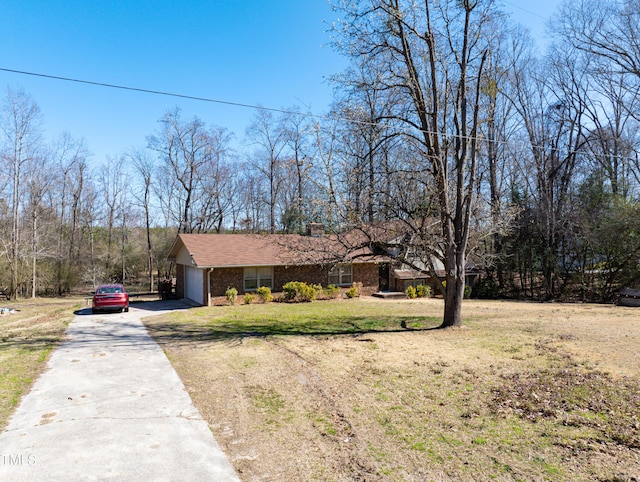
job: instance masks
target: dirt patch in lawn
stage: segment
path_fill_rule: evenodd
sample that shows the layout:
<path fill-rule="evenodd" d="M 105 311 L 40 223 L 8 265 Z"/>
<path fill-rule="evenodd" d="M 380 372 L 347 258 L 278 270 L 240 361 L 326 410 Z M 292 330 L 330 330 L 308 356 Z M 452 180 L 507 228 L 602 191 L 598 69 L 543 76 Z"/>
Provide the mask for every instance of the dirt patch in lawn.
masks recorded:
<path fill-rule="evenodd" d="M 279 305 L 206 308 L 144 320 L 152 333 L 161 344 L 242 480 L 326 481 L 427 480 L 637 480 L 640 476 L 640 309 L 607 306 L 465 301 L 463 329 L 434 330 L 442 310 L 441 300 L 391 301 L 364 299 L 283 307 Z M 313 318 L 322 329 L 315 330 L 306 322 Z M 296 309 L 305 312 L 291 319 Z"/>

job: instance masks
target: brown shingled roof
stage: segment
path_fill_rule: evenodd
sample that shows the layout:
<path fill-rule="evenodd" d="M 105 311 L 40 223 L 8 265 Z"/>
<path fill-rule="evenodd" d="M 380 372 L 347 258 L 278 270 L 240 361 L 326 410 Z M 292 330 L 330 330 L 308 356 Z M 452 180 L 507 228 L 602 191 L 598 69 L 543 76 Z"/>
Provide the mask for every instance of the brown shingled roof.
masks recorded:
<path fill-rule="evenodd" d="M 168 258 L 174 261 L 183 245 L 197 267 L 281 266 L 307 264 L 328 264 L 348 259 L 354 262 L 377 261 L 368 248 L 362 248 L 352 252 L 336 237 L 329 236 L 317 237 L 294 235 L 223 234 L 179 234 L 170 251 Z"/>

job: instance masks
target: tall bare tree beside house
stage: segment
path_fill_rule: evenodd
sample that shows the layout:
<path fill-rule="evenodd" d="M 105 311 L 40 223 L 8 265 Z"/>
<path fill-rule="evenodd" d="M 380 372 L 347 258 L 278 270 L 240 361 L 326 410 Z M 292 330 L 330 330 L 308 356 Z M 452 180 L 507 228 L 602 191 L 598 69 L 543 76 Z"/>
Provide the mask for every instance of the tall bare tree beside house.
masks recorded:
<path fill-rule="evenodd" d="M 403 128 L 396 133 L 415 146 L 414 154 L 420 154 L 421 168 L 430 174 L 434 210 L 441 222 L 442 250 L 446 272 L 445 303 L 442 327 L 458 326 L 462 324 L 461 311 L 465 285 L 467 250 L 476 184 L 477 148 L 480 108 L 480 90 L 487 51 L 484 30 L 491 15 L 491 2 L 465 0 L 421 3 L 397 0 L 381 0 L 355 3 L 344 1 L 338 5 L 346 17 L 338 32 L 337 47 L 346 54 L 384 68 L 378 70 L 386 73 L 377 85 L 364 85 L 364 89 L 378 89 L 393 92 L 399 101 L 392 116 Z"/>
<path fill-rule="evenodd" d="M 189 233 L 195 231 L 193 205 L 197 190 L 198 171 L 205 162 L 204 153 L 206 145 L 202 137 L 204 126 L 200 119 L 195 118 L 190 121 L 182 121 L 181 110 L 177 108 L 166 113 L 159 121 L 160 127 L 157 134 L 148 138 L 148 147 L 157 153 L 160 163 L 165 166 L 168 176 L 173 176 L 168 181 L 177 184 L 181 192 L 176 192 L 178 199 L 180 212 L 176 213 L 179 224 L 179 232 Z"/>
<path fill-rule="evenodd" d="M 205 153 L 205 160 L 198 173 L 198 195 L 194 203 L 197 212 L 194 216 L 194 225 L 199 232 L 221 232 L 223 226 L 231 212 L 231 204 L 234 200 L 235 171 L 228 160 L 231 158 L 230 135 L 225 128 L 209 128 L 204 136 L 207 146 Z"/>
<path fill-rule="evenodd" d="M 289 171 L 294 180 L 293 185 L 295 193 L 292 197 L 292 202 L 287 202 L 285 209 L 285 215 L 289 231 L 304 232 L 305 223 L 308 219 L 307 195 L 308 191 L 308 178 L 312 163 L 312 158 L 309 147 L 311 126 L 306 116 L 298 113 L 299 107 L 293 106 L 288 109 L 289 113 L 283 114 L 282 125 L 285 132 L 287 149 L 287 158 L 285 162 L 285 171 Z"/>
<path fill-rule="evenodd" d="M 309 216 L 316 221 L 321 221 L 331 230 L 338 222 L 335 216 L 338 200 L 335 171 L 334 167 L 338 142 L 338 123 L 330 119 L 325 119 L 322 123 L 314 122 L 311 128 L 312 148 L 314 162 L 311 168 L 310 181 L 309 185 L 313 195 L 310 201 Z"/>
<path fill-rule="evenodd" d="M 483 258 L 488 277 L 503 291 L 506 284 L 504 268 L 507 258 L 503 241 L 508 229 L 514 211 L 510 194 L 510 181 L 514 172 L 514 153 L 511 147 L 516 144 L 516 137 L 520 123 L 512 103 L 515 87 L 512 74 L 519 64 L 518 60 L 527 49 L 531 42 L 528 32 L 510 26 L 504 18 L 497 17 L 489 34 L 490 44 L 481 89 L 481 99 L 482 106 L 481 117 L 483 121 L 480 126 L 480 148 L 482 152 L 479 168 L 479 190 L 488 203 L 489 216 L 484 222 L 491 221 L 491 234 L 484 239 Z"/>
<path fill-rule="evenodd" d="M 222 199 L 226 195 L 221 186 L 226 169 L 225 165 L 229 149 L 229 135 L 224 128 L 208 128 L 202 120 L 196 117 L 186 121 L 182 119 L 181 109 L 177 108 L 166 113 L 159 121 L 160 127 L 156 134 L 147 138 L 148 148 L 157 155 L 159 171 L 162 177 L 161 181 L 164 185 L 160 200 L 168 215 L 179 227 L 178 232 L 205 232 L 220 225 L 226 214 L 226 208 Z M 220 196 L 216 201 L 215 196 Z"/>
<path fill-rule="evenodd" d="M 340 133 L 342 137 L 338 151 L 344 175 L 347 202 L 351 211 L 350 215 L 369 223 L 386 218 L 385 207 L 389 192 L 388 187 L 389 180 L 387 162 L 393 144 L 388 136 L 394 132 L 387 124 L 392 123 L 393 107 L 398 101 L 392 92 L 384 88 L 384 65 L 371 65 L 366 58 L 354 59 L 355 64 L 345 72 L 333 78 L 341 86 L 340 95 L 332 110 L 334 116 L 340 119 L 348 119 L 353 122 L 341 123 Z"/>
<path fill-rule="evenodd" d="M 275 120 L 272 112 L 260 108 L 256 113 L 252 122 L 245 132 L 254 147 L 254 151 L 251 155 L 252 163 L 263 176 L 267 184 L 265 204 L 267 205 L 269 213 L 269 224 L 268 229 L 270 233 L 275 233 L 277 226 L 277 209 L 282 186 L 282 178 L 283 158 L 287 145 L 287 134 L 280 123 Z"/>

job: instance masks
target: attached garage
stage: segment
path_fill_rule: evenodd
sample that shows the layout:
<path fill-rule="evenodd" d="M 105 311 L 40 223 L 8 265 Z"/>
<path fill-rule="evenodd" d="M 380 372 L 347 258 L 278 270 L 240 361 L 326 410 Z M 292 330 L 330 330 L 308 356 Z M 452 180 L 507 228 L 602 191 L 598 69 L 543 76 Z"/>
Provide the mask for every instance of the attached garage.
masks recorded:
<path fill-rule="evenodd" d="M 185 266 L 185 297 L 201 305 L 205 305 L 204 294 L 204 281 L 203 270 L 189 266 Z"/>

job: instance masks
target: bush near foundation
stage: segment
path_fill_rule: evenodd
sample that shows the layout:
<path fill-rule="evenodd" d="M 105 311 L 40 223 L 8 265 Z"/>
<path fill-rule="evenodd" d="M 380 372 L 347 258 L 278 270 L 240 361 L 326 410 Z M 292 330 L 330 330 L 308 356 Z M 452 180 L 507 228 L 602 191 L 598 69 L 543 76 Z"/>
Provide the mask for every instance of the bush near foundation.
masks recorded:
<path fill-rule="evenodd" d="M 283 297 L 284 301 L 293 302 L 310 302 L 316 299 L 317 295 L 316 289 L 312 286 L 304 282 L 293 281 L 285 284 L 282 289 L 283 291 Z"/>
<path fill-rule="evenodd" d="M 261 300 L 262 302 L 267 303 L 271 302 L 273 300 L 273 296 L 270 288 L 265 286 L 262 286 L 257 289 L 256 293 Z"/>
<path fill-rule="evenodd" d="M 227 301 L 230 305 L 234 305 L 236 302 L 238 294 L 238 290 L 236 288 L 230 287 L 226 290 L 225 294 L 227 299 Z"/>

